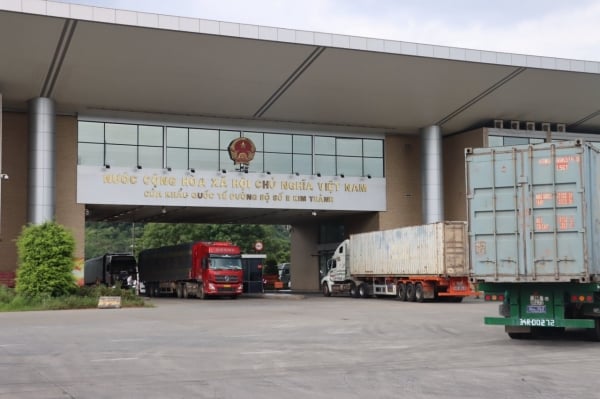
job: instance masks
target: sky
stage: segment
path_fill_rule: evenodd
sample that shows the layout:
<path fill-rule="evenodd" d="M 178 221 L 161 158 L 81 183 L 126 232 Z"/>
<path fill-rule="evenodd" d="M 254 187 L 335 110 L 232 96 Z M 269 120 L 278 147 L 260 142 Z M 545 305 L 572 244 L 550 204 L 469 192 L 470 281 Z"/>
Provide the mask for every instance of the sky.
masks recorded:
<path fill-rule="evenodd" d="M 57 0 L 63 2 L 139 11 L 257 25 L 323 32 L 464 48 L 595 61 L 600 60 L 600 0 Z"/>

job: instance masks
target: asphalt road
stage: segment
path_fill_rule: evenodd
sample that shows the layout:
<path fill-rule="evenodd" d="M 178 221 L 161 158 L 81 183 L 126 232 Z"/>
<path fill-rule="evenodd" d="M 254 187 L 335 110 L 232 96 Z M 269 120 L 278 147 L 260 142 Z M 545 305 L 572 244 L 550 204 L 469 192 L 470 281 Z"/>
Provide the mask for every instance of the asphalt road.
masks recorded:
<path fill-rule="evenodd" d="M 460 303 L 408 303 L 379 299 L 328 298 L 313 296 L 297 299 L 261 298 L 241 298 L 237 300 L 152 299 L 153 308 L 0 313 L 0 398 L 279 398 L 287 399 L 302 398 L 494 398 L 600 398 L 600 391 L 595 385 L 600 372 L 600 343 L 589 341 L 581 331 L 568 332 L 563 338 L 536 340 L 510 340 L 501 327 L 483 326 L 483 316 L 496 314 L 496 304 L 473 299 Z"/>

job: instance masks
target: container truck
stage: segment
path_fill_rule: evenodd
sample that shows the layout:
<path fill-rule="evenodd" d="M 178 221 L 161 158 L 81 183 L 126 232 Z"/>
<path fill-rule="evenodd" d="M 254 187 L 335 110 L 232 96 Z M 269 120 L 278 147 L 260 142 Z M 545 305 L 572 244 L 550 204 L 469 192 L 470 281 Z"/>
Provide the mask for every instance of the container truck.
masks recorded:
<path fill-rule="evenodd" d="M 528 338 L 543 334 L 561 332 L 570 327 L 588 329 L 595 339 L 600 339 L 600 149 L 594 144 L 576 140 L 572 141 L 508 147 L 465 149 L 466 180 L 470 249 L 470 275 L 473 283 L 477 284 L 486 301 L 499 301 L 499 317 L 485 317 L 484 322 L 489 325 L 503 325 L 510 338 Z"/>
<path fill-rule="evenodd" d="M 353 297 L 392 296 L 404 301 L 416 301 L 421 302 L 426 299 L 446 298 L 455 301 L 460 301 L 465 297 L 473 294 L 468 277 L 468 239 L 466 233 L 466 222 L 443 221 L 443 222 L 352 235 L 338 246 L 328 264 L 328 271 L 321 281 L 322 292 L 326 296 L 336 293 L 346 293 Z"/>
<path fill-rule="evenodd" d="M 103 284 L 109 286 L 117 286 L 125 288 L 127 285 L 127 278 L 132 275 L 136 281 L 137 269 L 137 263 L 135 258 L 132 254 L 106 253 L 106 254 L 86 260 L 84 264 L 84 285 Z"/>
<path fill-rule="evenodd" d="M 236 298 L 243 293 L 243 275 L 240 248 L 228 242 L 197 242 L 147 249 L 139 253 L 138 266 L 140 281 L 144 283 L 147 295 L 151 296 L 168 295 L 175 295 L 180 298 L 187 298 L 193 296 L 202 299 L 211 296 L 225 296 Z"/>

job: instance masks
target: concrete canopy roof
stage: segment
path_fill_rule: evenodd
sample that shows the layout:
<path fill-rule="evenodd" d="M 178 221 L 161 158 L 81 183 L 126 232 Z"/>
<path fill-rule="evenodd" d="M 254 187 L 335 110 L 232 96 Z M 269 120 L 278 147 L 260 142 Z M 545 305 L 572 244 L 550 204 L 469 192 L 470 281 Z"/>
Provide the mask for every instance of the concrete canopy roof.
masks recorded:
<path fill-rule="evenodd" d="M 416 134 L 423 126 L 441 125 L 443 134 L 450 134 L 482 126 L 495 119 L 564 123 L 569 131 L 600 133 L 600 64 L 595 62 L 482 51 L 231 23 L 93 7 L 38 0 L 0 0 L 0 90 L 5 110 L 26 110 L 29 99 L 41 96 L 54 98 L 60 113 L 81 114 L 130 112 L 134 115 L 165 115 L 165 119 L 178 117 L 219 119 L 243 124 L 309 126 L 336 131 L 359 131 L 365 133 Z"/>
<path fill-rule="evenodd" d="M 600 132 L 600 63 L 491 52 L 219 22 L 43 1 L 0 0 L 0 46 L 4 62 L 0 62 L 0 88 L 6 109 L 25 109 L 27 100 L 41 95 L 54 98 L 61 113 L 84 113 L 96 110 L 122 111 L 225 118 L 253 121 L 281 121 L 305 124 L 367 128 L 390 133 L 413 134 L 423 127 L 439 123 L 445 135 L 480 126 L 494 119 L 565 123 L 573 131 Z"/>

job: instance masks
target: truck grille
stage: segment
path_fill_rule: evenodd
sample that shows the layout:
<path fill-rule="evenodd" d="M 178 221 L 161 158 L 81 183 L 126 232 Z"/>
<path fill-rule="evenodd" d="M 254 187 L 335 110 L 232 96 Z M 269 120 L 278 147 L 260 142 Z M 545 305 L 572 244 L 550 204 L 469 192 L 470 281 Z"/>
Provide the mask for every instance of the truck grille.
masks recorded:
<path fill-rule="evenodd" d="M 238 277 L 234 275 L 216 275 L 215 278 L 215 282 L 220 283 L 237 283 L 238 281 Z"/>

